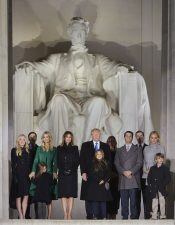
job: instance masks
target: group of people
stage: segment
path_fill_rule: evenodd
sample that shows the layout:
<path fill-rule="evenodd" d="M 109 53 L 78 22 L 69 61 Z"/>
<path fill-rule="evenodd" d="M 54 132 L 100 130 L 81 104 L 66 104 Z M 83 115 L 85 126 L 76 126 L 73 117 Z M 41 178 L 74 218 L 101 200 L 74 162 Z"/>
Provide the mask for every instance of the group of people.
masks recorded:
<path fill-rule="evenodd" d="M 144 212 L 144 218 L 147 219 L 151 218 L 156 220 L 160 216 L 161 219 L 166 218 L 165 211 L 166 186 L 170 181 L 170 173 L 168 168 L 164 165 L 165 159 L 165 150 L 160 143 L 160 138 L 157 131 L 151 131 L 149 139 L 149 145 L 144 144 L 144 133 L 138 130 L 135 134 L 137 145 L 133 144 L 134 133 L 128 130 L 124 134 L 125 144 L 122 148 L 117 148 L 117 143 L 114 136 L 110 136 L 105 143 L 100 141 L 100 129 L 94 128 L 91 132 L 92 140 L 82 144 L 81 149 L 79 154 L 78 146 L 74 145 L 73 132 L 67 131 L 63 134 L 62 143 L 57 148 L 52 145 L 53 141 L 50 132 L 44 132 L 41 139 L 42 141 L 41 146 L 36 145 L 37 135 L 35 132 L 30 132 L 27 139 L 25 135 L 19 135 L 16 142 L 16 146 L 11 151 L 11 160 L 12 176 L 10 196 L 10 206 L 18 209 L 19 219 L 30 218 L 30 204 L 34 204 L 36 218 L 38 218 L 38 202 L 46 203 L 47 209 L 47 218 L 50 219 L 52 210 L 52 200 L 61 199 L 62 206 L 64 215 L 64 219 L 71 219 L 74 200 L 78 195 L 78 168 L 80 164 L 82 180 L 80 199 L 85 201 L 86 219 L 115 219 L 118 212 L 120 199 L 121 199 L 121 212 L 123 219 L 128 219 L 130 214 L 130 219 L 139 219 L 141 208 L 141 195 L 143 196 Z M 130 203 L 130 211 L 129 208 L 129 201 Z"/>

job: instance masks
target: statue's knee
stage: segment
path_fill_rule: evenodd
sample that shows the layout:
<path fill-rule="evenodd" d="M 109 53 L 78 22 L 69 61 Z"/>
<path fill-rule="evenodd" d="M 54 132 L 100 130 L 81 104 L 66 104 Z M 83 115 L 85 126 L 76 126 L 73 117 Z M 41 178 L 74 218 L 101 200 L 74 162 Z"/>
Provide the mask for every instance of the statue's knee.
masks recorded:
<path fill-rule="evenodd" d="M 94 97 L 92 101 L 92 103 L 93 103 L 99 107 L 101 107 L 105 105 L 106 105 L 106 101 L 105 98 L 99 97 Z"/>
<path fill-rule="evenodd" d="M 60 95 L 56 95 L 53 100 L 54 104 L 58 105 L 62 105 L 65 101 L 65 100 L 64 96 Z"/>

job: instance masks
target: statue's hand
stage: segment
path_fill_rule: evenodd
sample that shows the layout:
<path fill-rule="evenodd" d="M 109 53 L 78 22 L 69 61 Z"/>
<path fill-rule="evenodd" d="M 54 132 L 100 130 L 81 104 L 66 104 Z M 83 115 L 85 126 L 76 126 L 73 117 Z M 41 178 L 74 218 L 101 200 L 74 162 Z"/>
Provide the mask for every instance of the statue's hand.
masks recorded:
<path fill-rule="evenodd" d="M 118 65 L 118 72 L 125 73 L 127 73 L 135 71 L 135 70 L 134 66 L 129 65 L 121 63 Z"/>
<path fill-rule="evenodd" d="M 39 73 L 34 64 L 30 62 L 23 62 L 19 64 L 15 66 L 15 67 L 17 71 L 20 70 L 25 70 L 25 73 L 30 75 L 32 73 L 36 75 L 36 74 L 40 74 Z"/>
<path fill-rule="evenodd" d="M 119 66 L 117 70 L 119 73 L 128 73 L 129 71 L 127 67 L 123 66 Z"/>
<path fill-rule="evenodd" d="M 15 66 L 17 70 L 20 69 L 25 69 L 31 66 L 33 66 L 32 63 L 28 62 L 23 62 L 19 64 L 18 64 Z"/>

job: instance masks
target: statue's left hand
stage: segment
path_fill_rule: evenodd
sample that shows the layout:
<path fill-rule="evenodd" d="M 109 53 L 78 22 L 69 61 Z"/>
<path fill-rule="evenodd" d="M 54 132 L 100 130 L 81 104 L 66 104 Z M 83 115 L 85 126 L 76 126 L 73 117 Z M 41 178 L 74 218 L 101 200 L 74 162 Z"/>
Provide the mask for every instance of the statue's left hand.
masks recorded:
<path fill-rule="evenodd" d="M 118 66 L 118 72 L 125 73 L 133 72 L 135 70 L 134 67 L 129 65 L 120 63 Z"/>

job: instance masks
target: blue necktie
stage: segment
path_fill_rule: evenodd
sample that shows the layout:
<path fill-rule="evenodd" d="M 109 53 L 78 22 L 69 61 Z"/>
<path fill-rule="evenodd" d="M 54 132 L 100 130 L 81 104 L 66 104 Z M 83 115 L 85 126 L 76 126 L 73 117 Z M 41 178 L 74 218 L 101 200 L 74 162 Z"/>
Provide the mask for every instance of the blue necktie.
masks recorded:
<path fill-rule="evenodd" d="M 98 151 L 99 150 L 98 146 L 98 142 L 95 142 L 95 151 Z"/>

